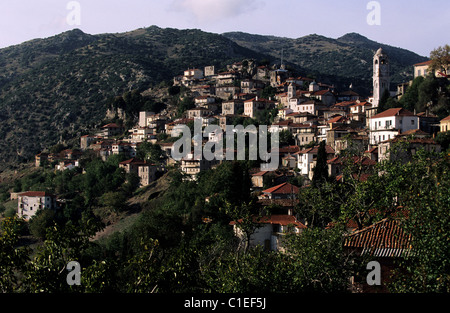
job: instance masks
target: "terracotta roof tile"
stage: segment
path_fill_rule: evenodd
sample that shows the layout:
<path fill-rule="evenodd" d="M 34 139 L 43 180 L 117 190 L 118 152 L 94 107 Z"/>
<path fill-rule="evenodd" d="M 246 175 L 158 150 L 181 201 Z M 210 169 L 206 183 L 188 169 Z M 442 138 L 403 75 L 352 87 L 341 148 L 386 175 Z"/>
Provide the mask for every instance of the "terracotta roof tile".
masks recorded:
<path fill-rule="evenodd" d="M 39 191 L 27 191 L 29 192 L 24 192 L 19 194 L 19 196 L 36 197 L 44 197 L 48 196 L 50 197 L 54 197 L 54 195 L 47 192 Z"/>
<path fill-rule="evenodd" d="M 389 117 L 394 116 L 415 116 L 414 113 L 411 112 L 403 108 L 391 108 L 375 115 L 376 116 L 371 117 L 372 119 L 377 118 Z"/>
<path fill-rule="evenodd" d="M 409 252 L 411 248 L 411 235 L 407 234 L 401 226 L 401 221 L 398 219 L 392 219 L 386 218 L 370 226 L 346 236 L 344 247 L 356 249 L 362 249 L 362 254 L 370 254 L 376 256 L 392 257 L 393 256 L 400 256 L 402 252 Z"/>
<path fill-rule="evenodd" d="M 285 183 L 278 185 L 262 191 L 264 192 L 262 193 L 277 194 L 289 194 L 293 193 L 297 194 L 299 190 L 299 188 L 289 183 Z"/>

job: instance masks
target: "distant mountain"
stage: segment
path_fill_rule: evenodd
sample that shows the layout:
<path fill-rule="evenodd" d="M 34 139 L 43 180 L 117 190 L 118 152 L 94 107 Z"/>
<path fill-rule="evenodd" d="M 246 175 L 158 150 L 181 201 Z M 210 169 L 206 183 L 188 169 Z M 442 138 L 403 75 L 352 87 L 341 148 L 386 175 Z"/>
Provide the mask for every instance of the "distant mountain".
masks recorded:
<path fill-rule="evenodd" d="M 366 92 L 371 86 L 371 62 L 374 51 L 381 45 L 391 57 L 394 82 L 404 80 L 411 71 L 410 65 L 426 59 L 411 52 L 379 44 L 357 34 L 348 34 L 338 39 L 332 39 L 316 35 L 312 35 L 296 39 L 238 33 L 214 34 L 195 29 L 182 30 L 153 26 L 124 33 L 112 34 L 88 35 L 77 29 L 44 39 L 37 39 L 0 50 L 0 171 L 8 165 L 33 158 L 35 154 L 56 143 L 82 134 L 105 118 L 107 100 L 133 89 L 145 90 L 182 73 L 187 68 L 215 65 L 218 70 L 223 69 L 228 64 L 245 59 L 267 60 L 271 63 L 279 63 L 282 49 L 286 63 L 296 74 L 305 76 L 310 74 L 326 82 L 347 86 L 352 82 L 354 86 L 360 85 Z"/>
<path fill-rule="evenodd" d="M 393 85 L 411 79 L 413 72 L 412 65 L 428 59 L 408 50 L 406 50 L 375 42 L 357 33 L 349 33 L 337 39 L 329 38 L 315 34 L 295 39 L 271 36 L 257 35 L 239 32 L 231 32 L 222 34 L 240 45 L 261 53 L 280 59 L 282 55 L 284 60 L 302 67 L 308 73 L 319 77 L 324 75 L 333 80 L 341 89 L 351 83 L 358 88 L 361 93 L 366 94 L 372 90 L 372 61 L 374 53 L 381 46 L 389 56 L 391 61 L 391 75 Z"/>

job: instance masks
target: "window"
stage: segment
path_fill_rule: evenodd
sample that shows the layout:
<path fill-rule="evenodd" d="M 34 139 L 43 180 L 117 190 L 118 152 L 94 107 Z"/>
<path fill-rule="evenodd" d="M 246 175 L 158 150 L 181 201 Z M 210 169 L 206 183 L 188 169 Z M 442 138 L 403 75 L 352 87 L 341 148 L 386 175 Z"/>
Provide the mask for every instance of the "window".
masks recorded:
<path fill-rule="evenodd" d="M 413 119 L 412 121 L 411 119 L 411 125 L 414 125 L 415 124 Z"/>
<path fill-rule="evenodd" d="M 273 224 L 273 232 L 276 233 L 280 233 L 281 231 L 281 225 L 279 224 Z"/>

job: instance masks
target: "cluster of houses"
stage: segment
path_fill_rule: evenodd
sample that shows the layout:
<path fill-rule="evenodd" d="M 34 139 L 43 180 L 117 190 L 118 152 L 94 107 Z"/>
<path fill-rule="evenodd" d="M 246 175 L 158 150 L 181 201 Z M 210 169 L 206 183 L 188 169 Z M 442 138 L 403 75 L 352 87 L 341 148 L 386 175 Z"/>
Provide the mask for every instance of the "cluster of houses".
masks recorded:
<path fill-rule="evenodd" d="M 300 175 L 306 184 L 311 180 L 316 165 L 319 143 L 325 140 L 328 174 L 340 181 L 342 177 L 344 159 L 340 152 L 350 148 L 360 152 L 351 161 L 369 169 L 379 162 L 396 158 L 409 158 L 419 149 L 440 152 L 441 147 L 433 139 L 436 133 L 450 130 L 450 116 L 442 120 L 429 112 L 415 113 L 402 108 L 392 108 L 379 113 L 378 108 L 382 95 L 390 87 L 389 58 L 381 48 L 375 54 L 373 60 L 373 96 L 364 98 L 351 89 L 341 92 L 336 91 L 335 87 L 304 77 L 292 77 L 290 72 L 283 67 L 256 66 L 254 60 L 247 60 L 229 65 L 226 71 L 216 73 L 215 66 L 208 66 L 203 69 L 187 69 L 183 74 L 174 78 L 174 84 L 188 88 L 193 96 L 195 107 L 186 111 L 181 118 L 173 119 L 166 115 L 152 112 L 140 112 L 138 124 L 127 132 L 123 126 L 113 123 L 105 125 L 94 135 L 85 135 L 80 138 L 80 151 L 65 150 L 57 154 L 36 154 L 36 167 L 44 161 L 57 161 L 56 170 L 64 170 L 78 166 L 78 160 L 84 151 L 91 150 L 104 160 L 114 154 L 125 154 L 128 160 L 120 163 L 127 173 L 134 172 L 140 177 L 141 186 L 146 186 L 156 179 L 156 173 L 171 165 L 178 166 L 188 179 L 195 180 L 198 173 L 212 168 L 225 161 L 197 159 L 191 154 L 177 161 L 171 158 L 172 143 L 158 141 L 159 133 L 178 138 L 181 133 L 180 126 L 189 125 L 196 119 L 201 121 L 203 126 L 219 125 L 223 130 L 235 120 L 256 119 L 260 111 L 278 109 L 269 131 L 288 131 L 293 136 L 293 143 L 277 148 L 280 162 L 277 170 L 263 171 L 256 169 L 252 172 L 252 191 L 257 195 L 260 206 L 274 208 L 271 215 L 262 217 L 256 221 L 260 226 L 251 237 L 251 245 L 259 244 L 271 250 L 283 250 L 282 237 L 288 231 L 300 232 L 307 227 L 307 223 L 294 214 L 299 187 L 289 182 Z M 32 192 L 19 194 L 19 215 L 31 217 L 37 208 L 54 206 L 55 197 L 49 194 Z M 145 141 L 160 145 L 165 154 L 160 164 L 151 164 L 136 158 L 137 147 Z M 398 140 L 407 143 L 404 154 L 394 153 L 391 148 Z M 365 245 L 354 238 L 360 234 L 370 239 L 364 232 L 354 233 L 352 238 L 359 246 L 352 246 L 352 240 L 348 244 L 349 248 L 358 248 Z M 415 75 L 423 75 L 426 63 L 415 65 Z M 276 93 L 267 99 L 263 97 L 264 91 L 269 85 Z M 237 225 L 240 221 L 232 221 L 237 236 L 243 236 Z M 403 89 L 399 88 L 396 96 L 400 97 Z M 209 138 L 213 140 L 217 134 L 211 133 Z"/>

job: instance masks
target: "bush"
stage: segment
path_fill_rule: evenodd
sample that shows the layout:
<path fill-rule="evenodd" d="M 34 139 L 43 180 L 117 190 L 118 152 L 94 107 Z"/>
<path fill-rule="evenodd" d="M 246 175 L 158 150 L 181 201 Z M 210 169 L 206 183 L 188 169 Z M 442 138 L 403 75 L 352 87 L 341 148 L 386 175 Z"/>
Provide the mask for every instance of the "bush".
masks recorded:
<path fill-rule="evenodd" d="M 46 233 L 47 228 L 53 225 L 54 223 L 55 213 L 53 210 L 49 209 L 42 209 L 44 210 L 39 210 L 35 216 L 31 218 L 29 225 L 31 234 L 35 237 L 38 238 L 45 239 Z"/>

